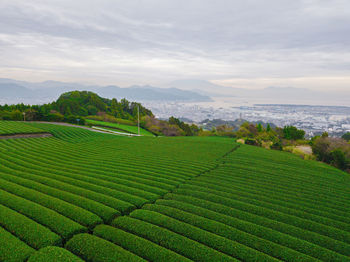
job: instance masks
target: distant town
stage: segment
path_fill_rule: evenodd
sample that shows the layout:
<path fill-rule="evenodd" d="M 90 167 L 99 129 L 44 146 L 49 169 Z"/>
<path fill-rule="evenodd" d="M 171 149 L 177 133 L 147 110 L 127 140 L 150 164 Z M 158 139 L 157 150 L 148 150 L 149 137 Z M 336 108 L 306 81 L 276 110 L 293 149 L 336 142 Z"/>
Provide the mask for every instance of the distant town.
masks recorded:
<path fill-rule="evenodd" d="M 309 137 L 327 132 L 332 136 L 338 137 L 350 131 L 350 107 L 340 106 L 321 106 L 299 105 L 262 104 L 257 104 L 250 106 L 219 107 L 194 105 L 185 103 L 149 103 L 145 106 L 150 108 L 157 117 L 162 118 L 167 118 L 172 115 L 179 118 L 187 120 L 189 122 L 193 122 L 198 124 L 205 119 L 220 119 L 228 121 L 232 121 L 238 119 L 244 119 L 248 121 L 255 122 L 261 121 L 266 123 L 270 123 L 282 127 L 288 125 L 292 125 L 298 128 L 306 131 L 306 136 Z"/>

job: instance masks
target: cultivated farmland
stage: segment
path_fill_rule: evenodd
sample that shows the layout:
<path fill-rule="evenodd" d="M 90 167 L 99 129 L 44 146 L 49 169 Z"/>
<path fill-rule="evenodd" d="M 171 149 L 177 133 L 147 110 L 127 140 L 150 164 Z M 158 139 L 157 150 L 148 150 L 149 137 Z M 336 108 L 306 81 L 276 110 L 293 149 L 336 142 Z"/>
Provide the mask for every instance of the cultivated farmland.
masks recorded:
<path fill-rule="evenodd" d="M 36 127 L 22 122 L 8 121 L 0 121 L 0 135 L 9 135 L 18 134 L 37 133 L 43 133 L 44 131 L 39 128 Z"/>
<path fill-rule="evenodd" d="M 93 132 L 80 128 L 34 123 L 26 124 L 29 129 L 52 133 L 54 137 L 0 140 L 0 261 L 208 261 L 350 261 L 350 175 L 328 166 L 312 161 L 304 161 L 291 154 L 237 144 L 227 138 L 175 137 L 123 137 Z M 9 129 L 14 122 L 0 122 L 0 130 Z"/>
<path fill-rule="evenodd" d="M 138 128 L 137 126 L 127 125 L 123 124 L 106 122 L 102 121 L 99 121 L 88 119 L 86 121 L 89 125 L 98 126 L 112 130 L 117 131 L 125 132 L 134 134 L 138 134 Z M 147 136 L 154 136 L 152 133 L 142 128 L 140 128 L 140 135 Z"/>

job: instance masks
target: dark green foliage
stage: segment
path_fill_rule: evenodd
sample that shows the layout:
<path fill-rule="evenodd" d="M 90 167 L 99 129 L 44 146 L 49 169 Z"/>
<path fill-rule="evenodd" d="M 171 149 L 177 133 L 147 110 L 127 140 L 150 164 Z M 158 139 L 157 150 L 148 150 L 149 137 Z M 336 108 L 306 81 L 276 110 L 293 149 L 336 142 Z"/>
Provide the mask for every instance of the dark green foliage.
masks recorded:
<path fill-rule="evenodd" d="M 267 132 L 270 132 L 271 131 L 271 127 L 269 123 L 268 122 L 266 129 Z"/>
<path fill-rule="evenodd" d="M 75 222 L 49 209 L 35 203 L 6 192 L 7 191 L 0 190 L 0 202 L 4 205 L 18 212 L 47 227 L 52 231 L 63 237 L 65 239 L 72 237 L 74 234 L 85 231 L 87 229 Z"/>
<path fill-rule="evenodd" d="M 152 117 L 152 112 L 139 104 L 138 103 L 130 102 L 123 98 L 119 103 L 116 99 L 109 100 L 111 99 L 102 98 L 96 94 L 92 92 L 84 91 L 73 91 L 62 94 L 57 101 L 51 104 L 54 109 L 67 116 L 72 115 L 81 115 L 79 116 L 95 115 L 99 112 L 103 112 L 108 113 L 116 117 L 124 118 L 129 119 L 135 119 L 137 116 L 137 111 L 134 110 L 139 106 L 140 112 L 140 116 L 148 115 Z"/>
<path fill-rule="evenodd" d="M 348 165 L 349 164 L 345 154 L 341 149 L 336 149 L 330 152 L 331 162 L 332 165 L 340 169 L 345 170 L 347 169 Z"/>
<path fill-rule="evenodd" d="M 60 237 L 45 227 L 22 215 L 0 204 L 0 225 L 7 230 L 32 247 L 38 249 L 50 245 L 61 245 L 62 241 Z"/>
<path fill-rule="evenodd" d="M 312 148 L 313 152 L 317 158 L 319 160 L 332 165 L 340 169 L 345 170 L 349 169 L 350 163 L 350 144 L 346 142 L 346 140 L 339 138 L 332 138 L 324 136 L 314 139 L 312 144 Z"/>
<path fill-rule="evenodd" d="M 245 250 L 249 251 L 242 258 L 243 260 L 258 259 L 258 261 L 262 261 L 267 258 L 260 253 L 250 251 L 247 247 L 250 247 L 277 258 L 283 260 L 287 258 L 290 260 L 301 261 L 313 261 L 313 259 L 308 256 L 262 238 L 253 235 L 237 229 L 233 226 L 225 225 L 231 218 L 219 214 L 212 211 L 181 202 L 169 200 L 158 200 L 155 205 L 146 205 L 144 208 L 156 211 L 202 229 L 238 242 L 244 245 L 239 251 L 243 255 Z M 244 224 L 245 222 L 236 220 L 240 223 Z"/>
<path fill-rule="evenodd" d="M 270 147 L 271 149 L 278 150 L 282 150 L 283 148 L 281 141 L 277 141 L 273 143 Z"/>
<path fill-rule="evenodd" d="M 77 222 L 82 225 L 89 227 L 92 227 L 97 224 L 102 223 L 102 219 L 96 215 L 87 211 L 87 210 L 81 208 L 73 205 L 69 203 L 42 193 L 37 191 L 23 186 L 28 186 L 30 187 L 35 186 L 35 183 L 31 183 L 30 181 L 13 176 L 7 175 L 0 173 L 0 188 L 7 191 L 11 193 L 32 201 L 41 205 L 57 212 Z"/>
<path fill-rule="evenodd" d="M 110 242 L 95 236 L 88 234 L 80 234 L 75 236 L 70 240 L 66 243 L 65 247 L 70 251 L 76 255 L 87 261 L 102 262 L 108 262 L 123 261 L 127 262 L 140 261 L 146 261 L 141 258 L 118 246 Z"/>
<path fill-rule="evenodd" d="M 66 116 L 64 120 L 66 120 L 64 121 L 70 123 L 74 124 L 85 125 L 85 119 L 82 117 L 78 115 L 69 115 L 67 116 Z"/>
<path fill-rule="evenodd" d="M 181 129 L 182 129 L 186 137 L 187 136 L 192 136 L 196 133 L 194 132 L 198 132 L 198 126 L 197 128 L 194 124 L 192 127 L 188 124 L 185 123 L 177 118 L 173 117 L 170 117 L 168 121 L 170 125 L 176 125 Z"/>
<path fill-rule="evenodd" d="M 256 139 L 248 138 L 245 140 L 245 144 L 249 145 L 258 146 L 259 146 L 259 144 L 257 140 Z"/>
<path fill-rule="evenodd" d="M 245 246 L 235 241 L 232 241 L 224 237 L 218 236 L 217 234 L 202 230 L 196 227 L 156 212 L 145 210 L 136 210 L 130 214 L 131 217 L 139 219 L 170 230 L 174 232 L 212 248 L 228 255 L 244 261 L 278 261 L 271 257 L 260 252 Z M 159 211 L 151 205 L 148 205 L 144 208 Z"/>
<path fill-rule="evenodd" d="M 26 112 L 26 121 L 54 121 L 59 122 L 63 121 L 75 124 L 84 125 L 85 122 L 84 117 L 91 115 L 95 115 L 103 113 L 116 117 L 134 121 L 137 117 L 137 107 L 139 107 L 140 117 L 147 116 L 153 116 L 152 112 L 144 107 L 140 104 L 135 102 L 130 102 L 123 98 L 119 103 L 116 99 L 112 100 L 100 97 L 96 93 L 85 91 L 73 91 L 62 94 L 58 99 L 58 100 L 49 104 L 29 106 L 21 104 L 0 106 L 0 120 L 10 120 L 21 121 L 24 119 L 23 112 Z M 80 118 L 80 122 L 76 120 Z"/>
<path fill-rule="evenodd" d="M 104 225 L 99 225 L 94 230 L 94 235 L 100 237 L 118 245 L 125 249 L 130 251 L 135 254 L 149 261 L 170 261 L 168 262 L 175 261 L 173 262 L 182 261 L 191 261 L 168 249 L 162 247 L 146 239 L 113 227 Z"/>
<path fill-rule="evenodd" d="M 175 233 L 163 228 L 134 218 L 124 216 L 118 218 L 113 221 L 112 225 L 119 228 L 123 230 L 147 239 L 157 244 L 169 249 L 186 257 L 193 260 L 198 261 L 238 261 L 234 259 L 217 251 L 197 242 L 183 236 Z"/>
<path fill-rule="evenodd" d="M 348 133 L 345 133 L 342 137 L 344 140 L 349 141 L 350 141 L 350 132 L 346 132 Z"/>
<path fill-rule="evenodd" d="M 45 131 L 41 129 L 27 124 L 23 122 L 5 121 L 0 121 L 0 135 L 11 135 L 15 134 L 38 133 L 44 133 Z"/>
<path fill-rule="evenodd" d="M 182 195 L 170 194 L 164 196 L 168 201 L 157 201 L 157 203 L 164 204 L 205 217 L 214 221 L 217 221 L 265 240 L 264 242 L 256 241 L 249 241 L 250 245 L 256 245 L 260 248 L 267 248 L 273 250 L 268 252 L 278 258 L 281 257 L 285 260 L 289 260 L 293 261 L 293 257 L 297 257 L 297 260 L 309 260 L 308 256 L 327 260 L 328 261 L 349 261 L 346 257 L 327 249 L 327 245 L 324 249 L 318 245 L 312 244 L 312 236 L 309 237 L 310 242 L 302 239 L 305 232 L 299 231 L 295 228 L 258 216 L 245 212 L 240 211 L 218 204 L 208 201 Z M 245 239 L 245 234 L 238 234 L 237 237 L 244 241 Z M 203 227 L 207 227 L 207 224 L 203 224 Z M 279 244 L 283 247 L 278 248 Z M 292 250 L 299 251 L 294 253 Z M 298 255 L 298 252 L 303 253 Z M 215 229 L 219 232 L 221 230 Z"/>
<path fill-rule="evenodd" d="M 19 261 L 17 262 L 25 261 L 31 254 L 35 252 L 35 250 L 27 245 L 16 237 L 7 231 L 0 227 L 0 261 Z"/>
<path fill-rule="evenodd" d="M 268 261 L 272 260 L 291 261 L 350 261 L 350 177 L 345 173 L 330 166 L 312 161 L 304 161 L 292 154 L 237 144 L 232 139 L 213 137 L 179 137 L 173 138 L 157 137 L 119 137 L 91 132 L 81 128 L 32 123 L 27 125 L 54 134 L 51 138 L 10 139 L 0 141 L 0 260 L 26 260 L 32 252 L 31 261 L 49 261 L 60 257 L 64 262 L 74 255 L 88 261 L 117 261 L 121 260 L 176 261 L 190 260 L 201 261 Z M 275 136 L 275 130 L 268 132 L 257 127 L 246 124 L 244 128 L 264 142 L 266 137 Z M 331 143 L 329 149 L 332 159 L 341 159 Z M 60 245 L 73 235 L 66 245 L 68 251 L 51 245 Z M 89 227 L 89 234 L 79 234 L 85 227 Z M 50 247 L 34 252 L 33 247 Z M 113 101 L 113 108 L 118 111 L 118 103 Z M 95 224 L 112 222 L 112 226 Z M 122 101 L 123 106 L 128 106 L 127 101 Z M 144 207 L 129 213 L 136 207 Z"/>
<path fill-rule="evenodd" d="M 49 246 L 41 249 L 29 257 L 28 262 L 83 262 L 83 260 L 76 256 L 71 253 L 65 249 L 58 247 L 53 246 Z"/>
<path fill-rule="evenodd" d="M 296 127 L 292 126 L 285 126 L 283 129 L 283 136 L 285 139 L 292 140 L 304 139 L 305 133 L 305 131 L 303 130 L 297 129 Z"/>

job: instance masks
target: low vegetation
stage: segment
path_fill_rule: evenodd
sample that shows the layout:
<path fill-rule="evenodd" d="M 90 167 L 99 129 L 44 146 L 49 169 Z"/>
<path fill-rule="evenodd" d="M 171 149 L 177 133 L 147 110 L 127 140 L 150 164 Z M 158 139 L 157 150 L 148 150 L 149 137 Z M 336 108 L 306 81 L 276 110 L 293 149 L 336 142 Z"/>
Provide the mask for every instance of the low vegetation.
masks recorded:
<path fill-rule="evenodd" d="M 86 122 L 88 125 L 101 127 L 103 128 L 107 128 L 113 131 L 113 130 L 116 131 L 129 133 L 134 134 L 138 134 L 138 127 L 134 125 L 128 125 L 117 123 L 113 123 L 101 121 L 87 119 Z M 140 127 L 140 135 L 147 136 L 154 136 L 153 134 L 146 130 Z"/>
<path fill-rule="evenodd" d="M 293 154 L 236 143 L 233 138 L 211 137 L 122 137 L 93 132 L 79 128 L 40 123 L 24 123 L 29 127 L 52 133 L 53 137 L 0 140 L 0 261 L 221 261 L 350 261 L 350 175 L 325 163 L 304 160 Z M 255 129 L 246 123 L 240 132 L 252 139 L 284 136 L 284 130 L 255 126 L 256 136 L 248 136 Z M 317 139 L 329 141 L 325 135 Z M 12 122 L 0 122 L 3 126 Z"/>

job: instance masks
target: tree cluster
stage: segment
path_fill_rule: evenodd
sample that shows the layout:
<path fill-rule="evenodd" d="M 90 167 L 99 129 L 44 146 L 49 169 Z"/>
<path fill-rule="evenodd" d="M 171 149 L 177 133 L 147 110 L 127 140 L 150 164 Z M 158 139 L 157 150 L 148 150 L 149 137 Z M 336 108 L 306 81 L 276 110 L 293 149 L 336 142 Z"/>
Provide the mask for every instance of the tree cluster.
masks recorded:
<path fill-rule="evenodd" d="M 0 119 L 5 120 L 12 120 L 19 121 L 23 120 L 32 121 L 43 121 L 66 122 L 85 125 L 85 117 L 107 114 L 113 117 L 133 121 L 137 120 L 138 108 L 140 117 L 146 116 L 153 116 L 152 112 L 144 107 L 140 104 L 135 102 L 130 102 L 126 99 L 122 99 L 118 102 L 115 98 L 111 100 L 99 97 L 96 93 L 85 91 L 73 91 L 62 94 L 57 101 L 51 103 L 40 105 L 27 105 L 21 104 L 0 106 Z"/>
<path fill-rule="evenodd" d="M 332 165 L 340 169 L 345 170 L 350 169 L 350 144 L 345 140 L 341 138 L 333 138 L 329 137 L 325 134 L 319 137 L 315 137 L 312 141 L 312 149 L 314 154 L 318 160 Z"/>

